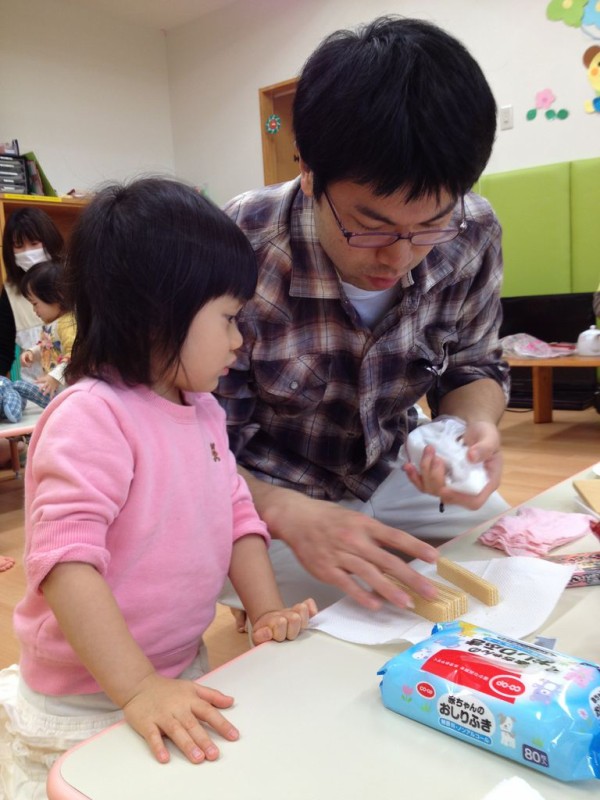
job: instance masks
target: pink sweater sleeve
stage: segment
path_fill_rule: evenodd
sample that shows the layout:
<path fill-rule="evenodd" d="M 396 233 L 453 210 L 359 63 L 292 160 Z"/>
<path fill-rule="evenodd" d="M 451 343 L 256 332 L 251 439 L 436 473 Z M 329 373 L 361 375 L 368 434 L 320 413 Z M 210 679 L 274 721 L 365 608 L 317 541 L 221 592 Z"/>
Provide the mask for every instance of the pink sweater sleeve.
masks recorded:
<path fill-rule="evenodd" d="M 118 423 L 107 404 L 96 396 L 79 393 L 75 403 L 68 398 L 40 420 L 32 444 L 32 458 L 28 460 L 26 479 L 26 522 L 29 533 L 25 564 L 28 580 L 37 587 L 56 563 L 78 560 L 94 565 L 102 575 L 106 571 L 110 558 L 106 543 L 106 532 L 125 502 L 133 475 L 133 455 Z"/>

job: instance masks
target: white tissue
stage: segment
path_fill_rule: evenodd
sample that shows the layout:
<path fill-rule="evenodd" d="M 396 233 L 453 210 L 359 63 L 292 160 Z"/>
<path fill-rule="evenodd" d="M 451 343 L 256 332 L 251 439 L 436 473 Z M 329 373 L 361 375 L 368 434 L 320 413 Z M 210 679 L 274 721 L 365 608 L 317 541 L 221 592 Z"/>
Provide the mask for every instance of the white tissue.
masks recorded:
<path fill-rule="evenodd" d="M 442 417 L 432 422 L 420 425 L 409 434 L 404 446 L 404 452 L 410 461 L 416 465 L 420 464 L 423 452 L 427 445 L 433 445 L 437 455 L 444 460 L 447 470 L 446 485 L 459 492 L 475 495 L 480 493 L 488 482 L 488 476 L 482 463 L 472 463 L 467 460 L 467 447 L 461 439 L 467 427 L 463 421 L 454 417 Z"/>
<path fill-rule="evenodd" d="M 503 780 L 481 799 L 483 800 L 544 800 L 543 796 L 520 777 L 515 776 Z"/>
<path fill-rule="evenodd" d="M 496 606 L 487 606 L 472 596 L 468 597 L 469 611 L 460 618 L 481 627 L 516 638 L 524 637 L 540 628 L 555 607 L 574 570 L 574 566 L 560 565 L 541 559 L 526 557 L 511 557 L 491 560 L 462 562 L 465 567 L 498 587 L 501 600 Z M 366 609 L 347 596 L 321 611 L 311 619 L 310 626 L 337 638 L 355 643 L 373 645 L 404 641 L 416 643 L 429 637 L 434 623 L 421 617 L 406 608 L 402 610 L 387 603 L 377 612 Z M 434 566 L 418 561 L 410 564 L 414 569 L 427 577 L 445 583 L 436 573 Z"/>

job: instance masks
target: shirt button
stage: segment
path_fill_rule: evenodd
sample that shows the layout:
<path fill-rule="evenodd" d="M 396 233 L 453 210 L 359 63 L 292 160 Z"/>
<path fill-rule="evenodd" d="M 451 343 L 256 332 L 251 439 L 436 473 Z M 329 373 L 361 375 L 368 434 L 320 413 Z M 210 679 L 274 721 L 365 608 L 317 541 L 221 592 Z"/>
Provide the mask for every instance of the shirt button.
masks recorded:
<path fill-rule="evenodd" d="M 290 387 L 292 390 L 296 390 L 300 384 L 295 380 L 290 383 Z"/>

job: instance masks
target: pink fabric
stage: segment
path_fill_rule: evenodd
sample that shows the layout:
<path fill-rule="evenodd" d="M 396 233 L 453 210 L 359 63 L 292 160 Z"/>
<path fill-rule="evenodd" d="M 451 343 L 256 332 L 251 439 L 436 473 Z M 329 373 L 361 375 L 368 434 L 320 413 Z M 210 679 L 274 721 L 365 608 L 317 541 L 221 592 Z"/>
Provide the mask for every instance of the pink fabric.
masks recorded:
<path fill-rule="evenodd" d="M 504 515 L 489 529 L 478 538 L 481 543 L 502 550 L 513 556 L 542 556 L 559 546 L 589 534 L 592 517 L 584 514 L 553 511 L 524 506 L 516 515 Z"/>
<path fill-rule="evenodd" d="M 21 645 L 21 670 L 26 683 L 35 691 L 51 695 L 99 692 L 98 685 L 80 663 L 61 632 L 38 586 L 59 562 L 81 561 L 92 565 L 106 578 L 132 634 L 158 671 L 167 676 L 179 675 L 195 657 L 202 634 L 213 619 L 216 599 L 228 572 L 233 542 L 246 534 L 257 533 L 268 539 L 266 528 L 255 512 L 247 486 L 237 473 L 234 457 L 229 450 L 224 413 L 211 394 L 188 395 L 187 406 L 173 404 L 144 387 L 116 387 L 100 381 L 84 380 L 60 394 L 46 409 L 33 433 L 27 461 L 25 510 L 26 522 L 25 564 L 27 579 L 26 595 L 16 608 L 13 624 Z"/>

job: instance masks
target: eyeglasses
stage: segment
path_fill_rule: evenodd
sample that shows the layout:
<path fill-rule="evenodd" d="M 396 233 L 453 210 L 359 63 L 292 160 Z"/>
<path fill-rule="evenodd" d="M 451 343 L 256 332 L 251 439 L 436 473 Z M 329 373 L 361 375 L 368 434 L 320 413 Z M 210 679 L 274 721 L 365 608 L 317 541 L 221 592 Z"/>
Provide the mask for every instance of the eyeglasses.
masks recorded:
<path fill-rule="evenodd" d="M 457 227 L 421 231 L 413 233 L 403 234 L 395 232 L 372 232 L 356 233 L 348 231 L 343 225 L 327 192 L 323 191 L 336 222 L 348 245 L 357 248 L 377 248 L 388 247 L 400 240 L 407 240 L 417 246 L 430 246 L 450 241 L 454 239 L 467 228 L 465 216 L 464 196 L 461 200 L 461 221 Z"/>

